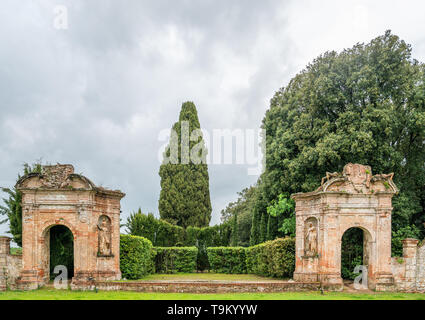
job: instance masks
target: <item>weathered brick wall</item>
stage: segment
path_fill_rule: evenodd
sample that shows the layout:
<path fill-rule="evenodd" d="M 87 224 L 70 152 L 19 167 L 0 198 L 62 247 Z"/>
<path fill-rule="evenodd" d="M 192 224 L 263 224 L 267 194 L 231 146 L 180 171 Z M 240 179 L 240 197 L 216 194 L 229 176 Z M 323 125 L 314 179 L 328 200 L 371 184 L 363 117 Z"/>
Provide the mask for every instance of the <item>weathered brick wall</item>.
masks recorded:
<path fill-rule="evenodd" d="M 416 284 L 416 288 L 418 291 L 425 292 L 425 242 L 424 242 L 418 247 L 417 252 L 417 266 L 416 273 L 417 271 Z"/>
<path fill-rule="evenodd" d="M 11 249 L 8 247 L 9 243 L 7 240 L 9 238 L 5 237 L 0 237 L 0 291 L 2 291 L 6 290 L 7 286 L 6 280 L 7 278 L 7 255 L 9 251 L 6 250 Z"/>
<path fill-rule="evenodd" d="M 15 290 L 17 287 L 16 282 L 18 279 L 22 270 L 22 254 L 17 255 L 13 255 L 9 254 L 7 257 L 8 269 L 8 276 L 7 280 L 9 289 Z"/>
<path fill-rule="evenodd" d="M 201 294 L 218 293 L 241 293 L 256 292 L 263 293 L 270 292 L 307 291 L 316 291 L 320 290 L 320 282 L 314 282 L 307 283 L 299 282 L 279 281 L 257 282 L 199 282 L 153 281 L 117 282 L 119 281 L 95 281 L 91 282 L 81 282 L 71 285 L 73 290 L 95 290 L 95 289 L 107 291 L 126 291 L 149 292 L 178 293 L 197 293 Z"/>
<path fill-rule="evenodd" d="M 3 291 L 7 289 L 16 289 L 16 281 L 19 276 L 22 269 L 22 255 L 10 255 L 10 243 L 11 239 L 8 237 L 0 237 L 0 291 Z"/>
<path fill-rule="evenodd" d="M 396 288 L 398 291 L 421 292 L 425 292 L 425 245 L 418 246 L 418 240 L 414 239 L 405 239 L 403 242 L 403 257 L 393 257 L 391 262 Z"/>

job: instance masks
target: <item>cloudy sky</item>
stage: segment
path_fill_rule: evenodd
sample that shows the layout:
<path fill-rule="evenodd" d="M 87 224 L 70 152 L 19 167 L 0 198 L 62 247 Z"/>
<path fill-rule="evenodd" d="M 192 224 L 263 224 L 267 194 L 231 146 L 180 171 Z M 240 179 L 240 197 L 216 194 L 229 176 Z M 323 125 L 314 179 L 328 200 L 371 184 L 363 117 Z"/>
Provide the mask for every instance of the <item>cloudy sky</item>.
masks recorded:
<path fill-rule="evenodd" d="M 328 50 L 341 50 L 358 42 L 366 42 L 390 29 L 413 46 L 413 57 L 425 62 L 425 25 L 423 21 L 424 3 L 419 1 L 267 1 L 197 1 L 83 0 L 31 1 L 2 0 L 0 6 L 0 186 L 13 186 L 24 162 L 30 163 L 40 159 L 49 163 L 72 163 L 78 173 L 82 173 L 99 185 L 123 190 L 127 195 L 122 201 L 123 218 L 141 206 L 143 211 L 158 214 L 157 207 L 160 189 L 158 152 L 164 143 L 157 137 L 177 120 L 182 102 L 189 100 L 196 103 L 202 128 L 209 132 L 215 129 L 258 129 L 272 95 L 315 57 Z M 247 165 L 210 165 L 209 170 L 213 215 L 212 224 L 218 223 L 221 209 L 237 198 L 236 192 L 256 182 L 257 177 L 247 175 Z M 57 28 L 63 25 L 58 18 L 64 7 L 67 11 L 67 29 Z M 5 234 L 9 226 L 0 227 L 0 234 Z"/>

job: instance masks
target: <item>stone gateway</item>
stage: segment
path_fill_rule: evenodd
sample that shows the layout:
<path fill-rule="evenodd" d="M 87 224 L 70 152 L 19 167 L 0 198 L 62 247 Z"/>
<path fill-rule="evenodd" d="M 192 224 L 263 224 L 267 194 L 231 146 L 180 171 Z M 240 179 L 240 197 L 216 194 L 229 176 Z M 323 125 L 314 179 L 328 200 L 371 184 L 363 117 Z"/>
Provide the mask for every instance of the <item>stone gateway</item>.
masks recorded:
<path fill-rule="evenodd" d="M 369 288 L 380 290 L 393 290 L 394 280 L 391 264 L 391 224 L 392 198 L 398 191 L 392 180 L 393 174 L 379 174 L 372 177 L 372 170 L 370 166 L 349 163 L 344 168 L 342 173 L 327 173 L 320 186 L 315 192 L 294 194 L 292 198 L 296 201 L 296 268 L 293 280 L 307 282 L 319 282 L 326 288 L 339 290 L 343 288 L 343 282 L 341 276 L 341 247 L 342 237 L 347 230 L 354 227 L 362 229 L 364 237 L 364 255 L 363 262 L 367 268 Z"/>
<path fill-rule="evenodd" d="M 121 276 L 119 258 L 120 219 L 120 199 L 124 197 L 124 193 L 105 189 L 97 186 L 84 176 L 74 173 L 73 165 L 54 165 L 52 166 L 43 166 L 41 174 L 35 173 L 26 176 L 17 182 L 17 187 L 22 193 L 22 206 L 23 210 L 22 237 L 23 241 L 22 268 L 20 278 L 17 282 L 18 287 L 22 289 L 33 289 L 43 285 L 50 280 L 50 255 L 49 251 L 50 235 L 50 229 L 54 226 L 61 225 L 67 227 L 72 233 L 74 241 L 74 276 L 72 280 L 72 285 L 78 285 L 78 281 L 97 280 L 119 280 Z"/>

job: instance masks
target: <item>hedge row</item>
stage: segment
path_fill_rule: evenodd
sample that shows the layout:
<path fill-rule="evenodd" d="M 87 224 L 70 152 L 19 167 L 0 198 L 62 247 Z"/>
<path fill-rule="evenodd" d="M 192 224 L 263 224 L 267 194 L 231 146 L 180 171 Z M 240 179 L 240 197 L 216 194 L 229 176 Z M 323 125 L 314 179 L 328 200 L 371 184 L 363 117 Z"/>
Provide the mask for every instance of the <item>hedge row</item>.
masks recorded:
<path fill-rule="evenodd" d="M 121 234 L 120 237 L 120 266 L 122 274 L 122 277 L 131 280 L 139 279 L 147 275 L 155 272 L 154 265 L 155 250 L 153 248 L 151 241 L 142 237 Z"/>
<path fill-rule="evenodd" d="M 295 268 L 295 239 L 291 238 L 285 238 L 266 242 L 255 246 L 246 248 L 242 247 L 210 247 L 205 249 L 211 270 L 218 273 L 241 274 L 245 273 L 282 278 L 291 278 Z M 199 263 L 199 251 L 196 246 L 190 247 L 153 247 L 151 242 L 147 239 L 141 237 L 129 235 L 121 235 L 120 248 L 120 258 L 121 270 L 123 278 L 132 280 L 142 278 L 147 275 L 155 272 L 160 273 L 170 273 L 183 272 L 188 273 L 195 272 Z"/>
<path fill-rule="evenodd" d="M 207 247 L 228 246 L 230 243 L 232 227 L 229 223 L 225 223 L 215 226 L 202 228 L 194 227 L 183 228 L 169 223 L 163 220 L 155 218 L 153 214 L 143 214 L 139 208 L 139 211 L 131 214 L 127 221 L 126 226 L 130 234 L 144 237 L 150 240 L 155 247 L 171 247 L 194 246 L 198 247 L 197 268 L 199 271 L 209 269 L 209 263 L 207 253 Z"/>
<path fill-rule="evenodd" d="M 207 252 L 212 271 L 219 273 L 246 273 L 281 278 L 292 278 L 295 267 L 295 239 L 291 238 L 285 238 L 266 242 L 255 246 L 246 248 L 240 247 L 228 247 L 208 248 Z"/>
<path fill-rule="evenodd" d="M 210 265 L 212 271 L 219 273 L 238 274 L 242 274 L 247 272 L 246 263 L 246 248 L 242 247 L 217 247 L 213 248 L 207 248 L 207 252 Z"/>
<path fill-rule="evenodd" d="M 295 238 L 283 238 L 270 241 L 251 247 L 247 248 L 246 256 L 247 272 L 253 274 L 282 278 L 291 278 L 295 269 Z"/>
<path fill-rule="evenodd" d="M 155 247 L 156 254 L 155 259 L 155 268 L 157 273 L 173 273 L 180 272 L 191 273 L 196 271 L 197 263 L 198 249 L 195 247 Z"/>
<path fill-rule="evenodd" d="M 147 215 L 143 214 L 139 208 L 139 212 L 131 214 L 127 221 L 126 226 L 130 234 L 143 237 L 149 239 L 155 247 L 160 247 L 183 246 L 185 243 L 186 234 L 185 229 L 154 217 L 151 213 Z"/>

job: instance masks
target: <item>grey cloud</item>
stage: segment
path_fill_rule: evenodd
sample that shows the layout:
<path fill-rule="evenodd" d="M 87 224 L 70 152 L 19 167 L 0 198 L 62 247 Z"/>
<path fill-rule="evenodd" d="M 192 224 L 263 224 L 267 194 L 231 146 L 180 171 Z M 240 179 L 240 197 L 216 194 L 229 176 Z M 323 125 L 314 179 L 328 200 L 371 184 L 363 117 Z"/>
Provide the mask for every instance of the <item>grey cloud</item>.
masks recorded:
<path fill-rule="evenodd" d="M 197 105 L 201 126 L 210 132 L 214 129 L 258 129 L 273 93 L 317 55 L 328 49 L 340 49 L 360 41 L 368 41 L 390 27 L 413 45 L 417 57 L 425 57 L 424 25 L 416 23 L 421 19 L 420 1 L 415 2 L 418 8 L 400 21 L 396 19 L 398 13 L 407 13 L 408 8 L 391 7 L 386 0 L 372 6 L 366 1 L 327 2 L 319 6 L 313 1 L 208 1 L 164 1 L 64 0 L 60 2 L 68 8 L 69 30 L 53 29 L 53 9 L 59 2 L 49 0 L 27 1 L 3 0 L 0 6 L 0 109 L 0 185 L 12 186 L 23 162 L 32 162 L 41 157 L 48 162 L 72 163 L 76 168 L 97 183 L 108 187 L 121 189 L 128 194 L 123 200 L 123 218 L 140 206 L 143 211 L 158 213 L 157 206 L 160 191 L 157 152 L 164 142 L 158 140 L 158 133 L 176 122 L 182 101 L 191 100 Z M 255 182 L 257 177 L 247 176 L 246 166 L 226 165 L 212 165 L 209 170 L 214 223 L 219 223 L 219 213 L 229 201 L 235 200 L 237 192 Z M 368 27 L 357 28 L 345 14 L 360 4 L 370 10 Z M 376 14 L 384 9 L 387 20 Z M 0 233 L 4 233 L 8 226 L 2 225 Z"/>

